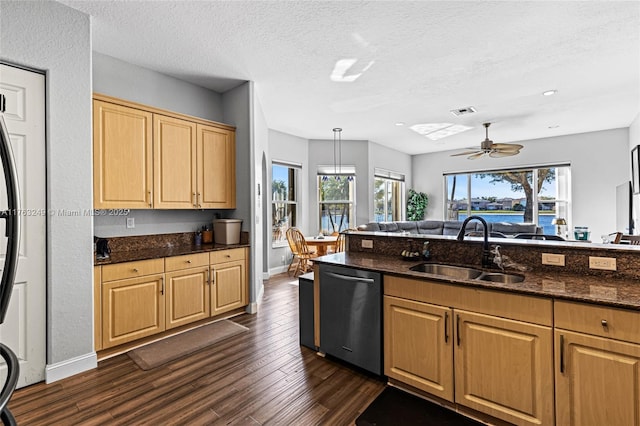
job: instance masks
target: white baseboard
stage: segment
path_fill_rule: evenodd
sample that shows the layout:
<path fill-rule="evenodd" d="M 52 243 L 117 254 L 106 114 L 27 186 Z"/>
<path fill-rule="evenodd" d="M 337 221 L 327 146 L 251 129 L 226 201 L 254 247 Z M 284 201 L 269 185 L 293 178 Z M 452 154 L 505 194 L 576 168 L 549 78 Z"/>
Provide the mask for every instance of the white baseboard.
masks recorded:
<path fill-rule="evenodd" d="M 246 308 L 246 312 L 250 314 L 256 314 L 258 311 L 259 306 L 264 295 L 264 286 L 262 283 L 258 289 L 258 293 L 255 302 L 251 302 Z"/>
<path fill-rule="evenodd" d="M 289 267 L 288 265 L 283 265 L 283 266 L 272 268 L 269 269 L 269 277 L 282 273 L 287 272 Z"/>
<path fill-rule="evenodd" d="M 94 351 L 87 354 L 66 360 L 58 363 L 46 365 L 45 370 L 45 380 L 47 384 L 69 377 L 79 373 L 93 369 L 97 367 L 97 355 Z"/>
<path fill-rule="evenodd" d="M 267 280 L 270 278 L 271 274 L 268 272 L 263 272 L 262 280 L 263 278 L 263 280 Z"/>

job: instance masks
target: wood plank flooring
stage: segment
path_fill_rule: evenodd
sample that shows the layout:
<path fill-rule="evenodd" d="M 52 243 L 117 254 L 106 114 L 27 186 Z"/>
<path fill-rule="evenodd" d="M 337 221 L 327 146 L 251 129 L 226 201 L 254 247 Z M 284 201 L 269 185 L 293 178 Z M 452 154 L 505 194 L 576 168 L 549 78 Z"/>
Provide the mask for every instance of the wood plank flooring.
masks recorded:
<path fill-rule="evenodd" d="M 171 363 L 144 372 L 125 354 L 101 361 L 96 369 L 48 385 L 41 383 L 17 390 L 10 401 L 9 406 L 19 425 L 205 425 L 233 424 L 242 425 L 350 425 L 383 389 L 384 383 L 378 379 L 356 371 L 338 362 L 320 357 L 312 350 L 299 345 L 298 322 L 298 281 L 282 273 L 265 283 L 265 295 L 257 315 L 244 314 L 231 320 L 248 327 L 250 331 Z"/>

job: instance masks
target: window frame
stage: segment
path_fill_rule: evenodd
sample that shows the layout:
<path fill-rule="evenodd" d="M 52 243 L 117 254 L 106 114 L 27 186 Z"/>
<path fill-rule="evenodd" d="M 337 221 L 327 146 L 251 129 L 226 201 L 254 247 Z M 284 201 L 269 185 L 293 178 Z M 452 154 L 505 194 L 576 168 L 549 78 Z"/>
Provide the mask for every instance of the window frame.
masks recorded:
<path fill-rule="evenodd" d="M 355 166 L 343 166 L 335 172 L 327 166 L 318 166 L 317 178 L 316 181 L 317 185 L 318 215 L 318 220 L 317 224 L 319 233 L 327 234 L 331 234 L 335 232 L 339 232 L 350 227 L 355 227 L 355 223 L 350 222 L 356 220 L 357 179 L 356 180 Z M 331 179 L 339 178 L 349 180 L 351 186 L 349 196 L 354 199 L 322 201 L 321 197 L 321 185 L 324 177 Z M 336 230 L 323 229 L 322 221 L 323 219 L 323 204 L 346 204 L 349 206 L 347 210 L 347 216 L 348 222 L 346 227 L 342 228 L 340 227 Z"/>
<path fill-rule="evenodd" d="M 300 215 L 300 209 L 301 205 L 300 200 L 300 175 L 302 168 L 301 164 L 278 160 L 271 160 L 271 167 L 271 227 L 272 231 L 271 246 L 273 248 L 287 247 L 288 243 L 286 236 L 286 230 L 278 230 L 279 239 L 275 240 L 276 232 L 274 218 L 274 209 L 277 204 L 289 206 L 295 206 L 295 213 L 292 218 L 292 222 L 287 229 L 293 227 L 298 227 L 298 223 Z M 276 200 L 274 196 L 273 185 L 274 184 L 273 171 L 275 166 L 293 170 L 293 199 L 280 200 Z M 286 183 L 290 186 L 291 182 Z"/>
<path fill-rule="evenodd" d="M 377 201 L 376 196 L 376 181 L 381 178 L 384 182 L 384 186 L 383 215 L 384 221 L 404 221 L 406 217 L 406 194 L 405 175 L 403 174 L 387 170 L 375 168 L 374 171 L 374 190 L 373 199 L 374 203 L 373 214 L 373 221 L 380 222 L 377 217 L 376 206 Z M 392 216 L 389 220 L 389 214 L 388 207 L 390 202 L 397 207 L 398 216 L 396 217 Z M 397 196 L 397 200 L 393 200 L 393 196 L 394 190 L 388 186 L 398 184 L 399 188 Z M 387 197 L 391 191 L 391 201 Z"/>

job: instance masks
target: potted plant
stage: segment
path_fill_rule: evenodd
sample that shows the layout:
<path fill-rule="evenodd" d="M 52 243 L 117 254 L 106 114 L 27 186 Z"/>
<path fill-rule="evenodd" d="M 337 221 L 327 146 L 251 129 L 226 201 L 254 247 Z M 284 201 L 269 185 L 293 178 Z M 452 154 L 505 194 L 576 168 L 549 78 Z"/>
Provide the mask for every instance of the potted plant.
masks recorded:
<path fill-rule="evenodd" d="M 428 198 L 427 194 L 410 189 L 408 198 L 407 203 L 407 220 L 414 221 L 423 220 L 428 202 Z"/>

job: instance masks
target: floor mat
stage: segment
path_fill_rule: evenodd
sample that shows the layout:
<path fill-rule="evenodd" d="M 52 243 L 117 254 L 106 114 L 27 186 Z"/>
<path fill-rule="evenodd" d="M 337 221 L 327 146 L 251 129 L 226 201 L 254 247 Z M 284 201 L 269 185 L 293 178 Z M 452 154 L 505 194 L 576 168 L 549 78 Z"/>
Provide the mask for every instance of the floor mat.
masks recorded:
<path fill-rule="evenodd" d="M 249 330 L 248 328 L 228 320 L 221 320 L 147 345 L 141 347 L 128 352 L 129 357 L 143 370 L 148 370 L 156 367 L 189 354 L 220 341 Z"/>
<path fill-rule="evenodd" d="M 405 425 L 444 426 L 483 426 L 483 423 L 475 421 L 453 411 L 393 387 L 387 386 L 383 391 L 356 420 L 356 426 L 388 426 Z"/>

